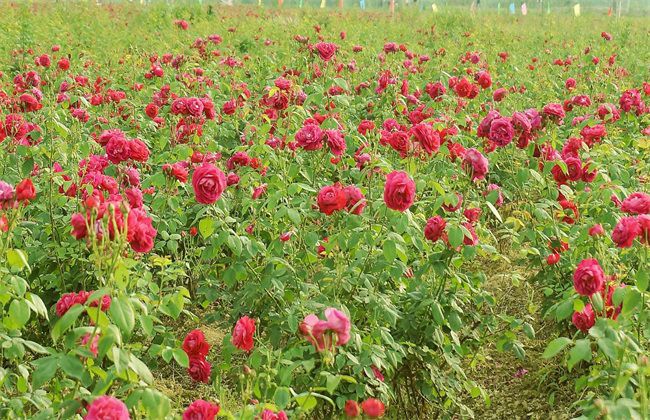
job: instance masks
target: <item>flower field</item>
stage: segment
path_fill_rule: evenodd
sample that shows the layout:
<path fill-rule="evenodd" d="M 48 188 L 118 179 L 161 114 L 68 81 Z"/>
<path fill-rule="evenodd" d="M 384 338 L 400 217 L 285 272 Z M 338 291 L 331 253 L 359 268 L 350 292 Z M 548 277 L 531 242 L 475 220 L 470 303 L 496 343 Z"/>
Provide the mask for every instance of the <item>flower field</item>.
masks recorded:
<path fill-rule="evenodd" d="M 247 7 L 6 3 L 0 23 L 0 419 L 158 419 L 519 418 L 646 419 L 650 417 L 650 26 L 647 18 L 591 16 L 464 14 L 459 11 L 434 13 L 335 12 Z"/>

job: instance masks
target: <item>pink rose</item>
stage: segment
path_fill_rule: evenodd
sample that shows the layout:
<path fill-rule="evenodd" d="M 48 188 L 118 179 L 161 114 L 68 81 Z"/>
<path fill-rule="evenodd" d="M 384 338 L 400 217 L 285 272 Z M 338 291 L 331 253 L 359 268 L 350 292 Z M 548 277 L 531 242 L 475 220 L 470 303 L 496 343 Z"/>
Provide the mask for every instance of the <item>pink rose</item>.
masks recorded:
<path fill-rule="evenodd" d="M 336 345 L 340 346 L 347 344 L 350 338 L 350 332 L 351 324 L 349 318 L 342 312 L 334 308 L 328 308 L 325 310 L 325 314 L 328 324 L 328 328 L 336 333 L 337 337 Z"/>
<path fill-rule="evenodd" d="M 95 334 L 94 336 L 90 333 L 86 333 L 83 337 L 81 341 L 81 346 L 87 347 L 88 351 L 89 350 L 96 358 L 98 354 L 98 348 L 99 334 Z M 92 340 L 91 342 L 91 338 L 92 336 Z"/>

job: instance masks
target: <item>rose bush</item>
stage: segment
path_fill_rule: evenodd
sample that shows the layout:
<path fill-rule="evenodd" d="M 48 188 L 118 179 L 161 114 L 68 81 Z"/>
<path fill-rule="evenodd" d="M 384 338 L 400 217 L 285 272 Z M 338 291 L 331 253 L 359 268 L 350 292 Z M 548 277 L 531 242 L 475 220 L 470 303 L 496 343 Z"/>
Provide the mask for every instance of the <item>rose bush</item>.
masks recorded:
<path fill-rule="evenodd" d="M 9 4 L 0 19 L 13 41 L 0 44 L 0 338 L 0 416 L 11 418 L 213 418 L 218 415 L 249 419 L 470 416 L 467 398 L 490 398 L 469 373 L 476 354 L 493 345 L 522 359 L 529 356 L 520 337 L 536 335 L 528 320 L 495 311 L 490 285 L 498 273 L 519 286 L 514 272 L 493 273 L 498 263 L 520 268 L 543 297 L 542 315 L 555 322 L 544 358 L 562 357 L 575 386 L 575 415 L 642 418 L 648 413 L 648 386 L 650 198 L 647 185 L 650 165 L 648 55 L 643 26 L 625 26 L 598 18 L 588 22 L 550 16 L 569 30 L 549 35 L 542 26 L 528 25 L 525 34 L 504 17 L 490 16 L 487 24 L 450 13 L 432 28 L 427 16 L 331 15 L 235 8 L 215 11 L 214 6 L 60 5 Z M 161 384 L 168 377 L 178 378 L 189 397 L 180 397 Z"/>

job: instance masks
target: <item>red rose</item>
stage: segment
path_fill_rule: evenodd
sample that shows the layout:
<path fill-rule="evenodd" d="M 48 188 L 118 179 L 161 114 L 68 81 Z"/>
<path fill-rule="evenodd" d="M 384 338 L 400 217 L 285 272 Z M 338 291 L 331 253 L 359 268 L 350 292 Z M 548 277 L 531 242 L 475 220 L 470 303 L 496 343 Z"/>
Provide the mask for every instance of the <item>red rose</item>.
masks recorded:
<path fill-rule="evenodd" d="M 361 403 L 361 407 L 364 413 L 370 418 L 379 418 L 383 416 L 385 411 L 385 407 L 383 403 L 377 399 L 373 398 L 369 398 Z"/>
<path fill-rule="evenodd" d="M 105 147 L 106 153 L 108 158 L 112 163 L 117 164 L 124 161 L 128 160 L 130 157 L 130 143 L 124 136 L 118 135 L 113 135 L 108 142 Z"/>
<path fill-rule="evenodd" d="M 488 160 L 477 149 L 471 148 L 466 150 L 463 159 L 463 166 L 466 170 L 471 171 L 472 180 L 483 179 L 488 172 L 488 168 L 489 164 Z"/>
<path fill-rule="evenodd" d="M 177 115 L 183 114 L 187 114 L 188 113 L 187 106 L 185 98 L 177 98 L 172 102 L 171 109 L 172 114 Z"/>
<path fill-rule="evenodd" d="M 489 131 L 488 138 L 495 143 L 498 147 L 503 147 L 507 145 L 511 142 L 514 137 L 514 129 L 510 118 L 502 117 L 500 118 L 496 118 L 491 121 Z"/>
<path fill-rule="evenodd" d="M 153 119 L 157 117 L 159 109 L 158 108 L 155 104 L 151 103 L 145 107 L 145 113 L 149 118 Z"/>
<path fill-rule="evenodd" d="M 440 216 L 436 216 L 429 219 L 424 229 L 424 235 L 426 239 L 435 242 L 439 240 L 443 235 L 445 231 L 446 225 L 446 221 Z"/>
<path fill-rule="evenodd" d="M 203 114 L 204 106 L 202 101 L 198 98 L 188 98 L 185 102 L 188 113 L 195 117 L 199 117 Z"/>
<path fill-rule="evenodd" d="M 561 254 L 553 252 L 555 253 L 548 255 L 546 260 L 548 265 L 553 265 L 559 262 L 560 258 L 560 255 Z"/>
<path fill-rule="evenodd" d="M 641 234 L 641 227 L 637 219 L 633 217 L 623 217 L 615 227 L 611 234 L 611 238 L 618 248 L 627 248 L 631 247 L 635 238 Z"/>
<path fill-rule="evenodd" d="M 496 102 L 500 102 L 507 94 L 507 90 L 503 88 L 497 88 L 493 93 L 493 100 Z"/>
<path fill-rule="evenodd" d="M 235 112 L 237 108 L 237 104 L 235 100 L 230 100 L 226 102 L 225 102 L 222 107 L 222 112 L 227 115 L 233 115 Z"/>
<path fill-rule="evenodd" d="M 344 188 L 343 191 L 346 197 L 346 204 L 345 206 L 346 210 L 356 215 L 360 215 L 367 204 L 364 195 L 358 187 L 352 185 Z"/>
<path fill-rule="evenodd" d="M 195 170 L 192 179 L 192 183 L 196 201 L 202 204 L 211 204 L 215 202 L 219 199 L 226 187 L 227 183 L 225 175 L 222 171 L 211 164 L 205 163 L 196 169 Z"/>
<path fill-rule="evenodd" d="M 472 87 L 473 87 L 472 83 L 467 80 L 467 79 L 463 77 L 463 78 L 454 85 L 453 88 L 455 92 L 458 96 L 462 98 L 465 97 L 470 97 L 472 93 Z"/>
<path fill-rule="evenodd" d="M 347 417 L 354 418 L 360 416 L 361 412 L 360 406 L 359 405 L 356 401 L 352 400 L 347 400 L 345 404 L 344 410 Z"/>
<path fill-rule="evenodd" d="M 133 250 L 140 253 L 148 253 L 153 247 L 154 243 L 154 239 L 157 233 L 156 229 L 153 228 L 152 224 L 152 220 L 142 209 L 134 208 L 129 212 L 127 222 L 127 239 Z"/>
<path fill-rule="evenodd" d="M 334 56 L 337 50 L 337 45 L 332 43 L 320 42 L 315 47 L 319 54 L 322 60 L 327 61 L 331 60 Z"/>
<path fill-rule="evenodd" d="M 209 380 L 211 372 L 211 364 L 204 358 L 190 358 L 189 364 L 188 371 L 189 376 L 194 380 L 200 382 L 209 383 Z"/>
<path fill-rule="evenodd" d="M 641 242 L 647 245 L 650 245 L 650 215 L 641 215 L 637 217 L 637 221 L 640 228 L 640 232 L 638 235 Z"/>
<path fill-rule="evenodd" d="M 150 154 L 149 150 L 147 146 L 144 142 L 139 139 L 133 139 L 128 143 L 129 147 L 129 157 L 133 160 L 140 162 L 146 162 L 148 159 Z"/>
<path fill-rule="evenodd" d="M 182 416 L 183 420 L 214 420 L 220 410 L 220 406 L 217 404 L 213 404 L 205 400 L 199 399 L 190 404 L 184 412 Z"/>
<path fill-rule="evenodd" d="M 470 223 L 474 224 L 475 223 L 479 220 L 481 213 L 481 209 L 477 208 L 467 208 L 463 213 L 463 214 L 467 219 Z"/>
<path fill-rule="evenodd" d="M 297 144 L 305 150 L 317 150 L 322 148 L 323 142 L 324 133 L 318 125 L 314 124 L 306 124 L 296 133 L 295 138 Z"/>
<path fill-rule="evenodd" d="M 572 318 L 572 322 L 576 328 L 586 334 L 595 323 L 595 315 L 592 309 L 591 304 L 587 304 L 581 312 L 574 312 Z"/>
<path fill-rule="evenodd" d="M 593 226 L 588 230 L 588 234 L 591 236 L 599 236 L 604 234 L 604 230 L 601 224 L 597 224 Z"/>
<path fill-rule="evenodd" d="M 67 293 L 63 295 L 59 299 L 56 304 L 56 312 L 59 317 L 62 317 L 73 305 L 77 304 L 77 297 L 76 293 L 72 292 L 73 293 Z"/>
<path fill-rule="evenodd" d="M 76 213 L 72 215 L 71 220 L 72 230 L 71 234 L 78 240 L 84 238 L 87 234 L 87 227 L 86 218 L 80 213 Z"/>
<path fill-rule="evenodd" d="M 430 124 L 422 123 L 416 125 L 411 128 L 411 134 L 426 153 L 430 155 L 438 151 L 441 142 L 439 133 L 432 128 Z"/>
<path fill-rule="evenodd" d="M 33 183 L 30 178 L 27 178 L 22 181 L 16 185 L 15 194 L 17 201 L 24 202 L 28 203 L 29 201 L 34 200 L 36 196 L 36 192 Z"/>
<path fill-rule="evenodd" d="M 183 342 L 182 348 L 189 357 L 205 358 L 209 352 L 210 346 L 205 340 L 204 333 L 199 329 L 195 329 L 187 334 Z"/>
<path fill-rule="evenodd" d="M 345 208 L 348 200 L 345 192 L 337 185 L 322 187 L 317 196 L 317 203 L 320 211 L 330 216 L 333 212 L 341 210 Z"/>
<path fill-rule="evenodd" d="M 650 195 L 643 192 L 635 192 L 623 200 L 621 207 L 621 211 L 631 214 L 650 214 Z"/>
<path fill-rule="evenodd" d="M 234 328 L 231 341 L 234 346 L 249 353 L 253 348 L 254 344 L 254 334 L 256 329 L 255 324 L 255 320 L 250 318 L 247 316 L 242 316 L 237 322 Z"/>
<path fill-rule="evenodd" d="M 581 295 L 586 296 L 590 296 L 602 289 L 605 282 L 605 276 L 603 271 L 596 259 L 585 259 L 580 262 L 575 271 L 573 277 L 574 289 Z"/>
<path fill-rule="evenodd" d="M 388 208 L 404 212 L 414 203 L 416 189 L 415 182 L 410 178 L 406 172 L 400 171 L 394 171 L 387 175 L 384 190 L 384 200 Z"/>
<path fill-rule="evenodd" d="M 341 156 L 345 152 L 346 148 L 346 144 L 345 139 L 342 133 L 338 130 L 327 130 L 324 132 L 327 144 L 331 151 L 335 156 Z"/>

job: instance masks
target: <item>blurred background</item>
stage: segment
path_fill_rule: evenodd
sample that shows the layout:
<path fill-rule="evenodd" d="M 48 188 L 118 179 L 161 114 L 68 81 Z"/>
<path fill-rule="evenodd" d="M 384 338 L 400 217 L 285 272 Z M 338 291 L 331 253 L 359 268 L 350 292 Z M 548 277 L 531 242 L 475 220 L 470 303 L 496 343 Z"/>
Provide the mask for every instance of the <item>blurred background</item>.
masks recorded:
<path fill-rule="evenodd" d="M 488 12 L 523 16 L 530 14 L 568 14 L 576 16 L 589 15 L 608 15 L 614 17 L 626 15 L 637 16 L 650 16 L 650 0 L 585 0 L 581 1 L 571 0 L 458 0 L 392 0 L 396 11 L 403 9 L 419 10 L 432 13 L 465 9 L 473 13 Z M 267 7 L 320 8 L 339 8 L 348 9 L 391 10 L 391 0 L 95 0 L 99 4 L 120 3 L 126 1 L 145 4 L 156 3 L 179 4 L 192 4 L 255 5 Z"/>

